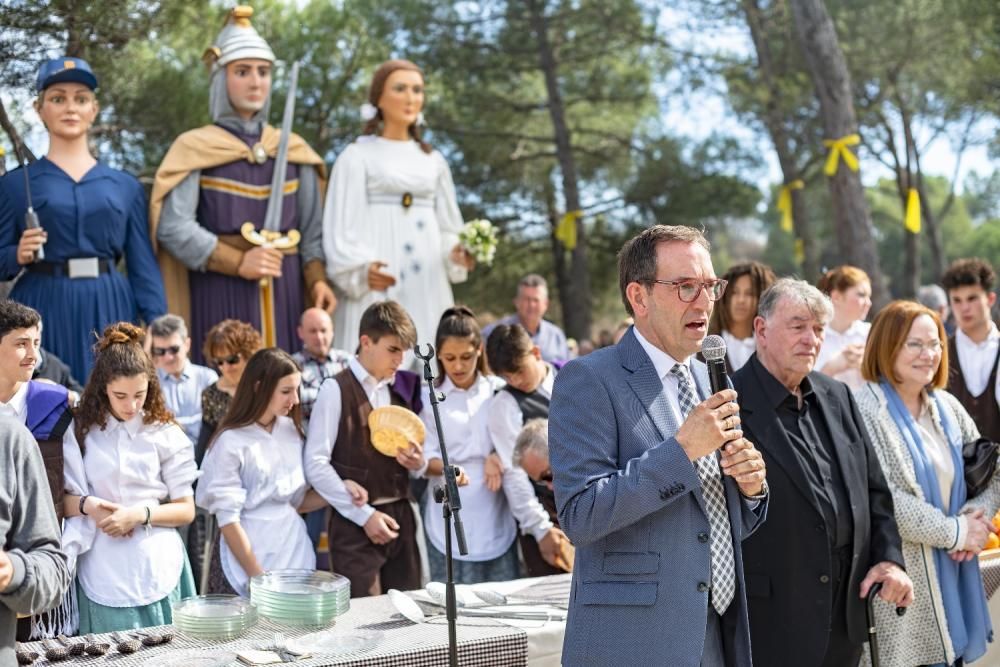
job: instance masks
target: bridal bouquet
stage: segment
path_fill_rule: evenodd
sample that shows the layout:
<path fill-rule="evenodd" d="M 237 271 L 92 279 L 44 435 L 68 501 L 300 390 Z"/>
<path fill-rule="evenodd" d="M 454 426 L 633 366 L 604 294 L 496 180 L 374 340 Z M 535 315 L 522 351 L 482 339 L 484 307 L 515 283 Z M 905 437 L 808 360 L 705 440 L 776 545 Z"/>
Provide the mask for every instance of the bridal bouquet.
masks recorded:
<path fill-rule="evenodd" d="M 498 243 L 497 230 L 488 219 L 476 219 L 466 223 L 459 234 L 459 240 L 463 248 L 467 250 L 478 262 L 487 266 L 491 266 L 494 259 Z"/>

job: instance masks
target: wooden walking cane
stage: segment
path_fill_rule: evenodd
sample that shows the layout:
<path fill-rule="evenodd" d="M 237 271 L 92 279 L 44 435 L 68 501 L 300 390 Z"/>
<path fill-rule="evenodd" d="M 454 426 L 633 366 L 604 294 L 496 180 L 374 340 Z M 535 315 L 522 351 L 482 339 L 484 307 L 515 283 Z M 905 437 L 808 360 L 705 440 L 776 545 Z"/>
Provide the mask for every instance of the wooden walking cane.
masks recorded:
<path fill-rule="evenodd" d="M 286 233 L 280 232 L 288 156 L 288 147 L 293 121 L 299 64 L 295 61 L 292 65 L 277 154 L 275 160 L 270 193 L 263 227 L 258 232 L 252 222 L 245 222 L 240 229 L 242 237 L 253 245 L 286 251 L 295 248 L 302 238 L 298 230 L 290 230 Z M 273 347 L 277 346 L 274 298 L 274 279 L 267 275 L 259 280 L 259 295 L 262 333 L 265 347 Z"/>

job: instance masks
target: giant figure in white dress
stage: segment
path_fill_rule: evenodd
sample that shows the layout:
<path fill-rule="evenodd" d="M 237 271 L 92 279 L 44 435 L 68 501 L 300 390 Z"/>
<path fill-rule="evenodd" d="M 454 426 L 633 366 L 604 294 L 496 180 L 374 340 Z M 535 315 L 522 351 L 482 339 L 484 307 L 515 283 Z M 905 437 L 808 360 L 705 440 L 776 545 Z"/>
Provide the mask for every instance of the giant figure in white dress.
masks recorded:
<path fill-rule="evenodd" d="M 424 82 L 421 70 L 408 60 L 392 60 L 382 64 L 374 74 L 363 113 L 367 122 L 362 135 L 336 159 L 324 209 L 324 244 L 328 274 L 338 294 L 338 307 L 335 313 L 335 347 L 351 351 L 357 347 L 359 321 L 364 310 L 374 302 L 391 298 L 402 304 L 415 322 L 420 343 L 432 341 L 441 313 L 454 303 L 450 284 L 464 281 L 473 266 L 472 257 L 459 246 L 458 236 L 463 224 L 450 171 L 442 155 L 421 139 Z"/>

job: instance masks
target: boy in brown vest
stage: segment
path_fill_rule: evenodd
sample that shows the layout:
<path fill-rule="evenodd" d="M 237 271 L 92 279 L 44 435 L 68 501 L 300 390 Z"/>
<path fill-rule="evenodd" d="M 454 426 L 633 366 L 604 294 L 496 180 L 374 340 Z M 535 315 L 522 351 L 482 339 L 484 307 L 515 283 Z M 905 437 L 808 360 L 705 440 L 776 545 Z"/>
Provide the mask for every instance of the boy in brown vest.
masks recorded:
<path fill-rule="evenodd" d="M 947 390 L 957 398 L 974 419 L 984 437 L 1000 441 L 1000 407 L 998 403 L 997 380 L 1000 363 L 1000 332 L 990 316 L 997 295 L 992 291 L 996 273 L 987 261 L 977 258 L 955 260 L 942 277 L 942 285 L 946 290 L 957 327 L 955 334 L 949 338 L 948 364 L 949 374 Z"/>
<path fill-rule="evenodd" d="M 329 536 L 331 569 L 351 580 L 351 597 L 379 595 L 390 589 L 411 590 L 421 587 L 419 554 L 416 539 L 416 521 L 410 504 L 409 477 L 421 477 L 426 467 L 421 446 L 415 443 L 392 459 L 373 448 L 367 419 L 373 409 L 388 405 L 403 406 L 418 414 L 421 408 L 419 375 L 399 369 L 406 351 L 416 343 L 416 328 L 406 311 L 393 300 L 374 303 L 364 311 L 359 327 L 360 341 L 356 356 L 351 359 L 348 367 L 323 383 L 315 403 L 309 425 L 304 465 L 308 482 L 337 510 L 330 513 Z"/>

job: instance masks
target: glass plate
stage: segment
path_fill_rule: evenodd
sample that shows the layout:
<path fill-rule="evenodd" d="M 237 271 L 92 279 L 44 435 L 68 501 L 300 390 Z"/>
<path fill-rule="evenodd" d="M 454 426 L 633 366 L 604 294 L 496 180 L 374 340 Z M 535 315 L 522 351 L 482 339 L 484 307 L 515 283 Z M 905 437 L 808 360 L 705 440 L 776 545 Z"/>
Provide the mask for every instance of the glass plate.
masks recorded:
<path fill-rule="evenodd" d="M 350 585 L 346 577 L 320 570 L 288 569 L 269 571 L 251 578 L 250 587 L 257 587 L 268 591 L 296 595 L 334 592 L 344 589 Z"/>
<path fill-rule="evenodd" d="M 236 661 L 237 655 L 228 651 L 195 649 L 168 652 L 152 658 L 143 663 L 144 667 L 225 667 Z"/>
<path fill-rule="evenodd" d="M 302 636 L 288 642 L 289 647 L 297 651 L 301 649 L 309 653 L 333 656 L 366 651 L 375 647 L 383 638 L 383 633 L 378 631 L 355 630 L 349 631 L 339 631 L 326 630 Z"/>

